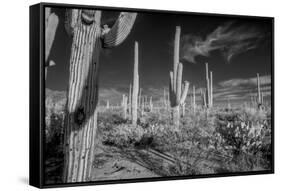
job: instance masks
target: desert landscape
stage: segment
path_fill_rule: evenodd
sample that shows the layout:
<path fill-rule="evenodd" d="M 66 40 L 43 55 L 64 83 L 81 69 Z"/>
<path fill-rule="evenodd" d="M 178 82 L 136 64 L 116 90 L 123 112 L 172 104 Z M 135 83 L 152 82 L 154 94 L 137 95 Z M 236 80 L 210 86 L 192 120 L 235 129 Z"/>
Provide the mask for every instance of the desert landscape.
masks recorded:
<path fill-rule="evenodd" d="M 203 23 L 210 26 L 203 35 L 196 16 L 184 15 L 176 19 L 172 14 L 166 16 L 159 14 L 121 12 L 110 11 L 103 13 L 106 19 L 100 20 L 102 11 L 76 10 L 61 10 L 57 8 L 46 10 L 46 30 L 50 37 L 46 41 L 46 69 L 45 73 L 46 83 L 45 97 L 46 111 L 45 142 L 45 184 L 55 184 L 69 182 L 79 182 L 164 177 L 207 175 L 271 170 L 272 166 L 271 69 L 271 51 L 268 47 L 270 34 L 267 23 L 260 24 L 256 20 L 252 26 L 242 20 L 210 18 L 200 18 Z M 152 27 L 150 34 L 145 33 L 145 29 Z M 110 48 L 118 46 L 115 50 Z"/>

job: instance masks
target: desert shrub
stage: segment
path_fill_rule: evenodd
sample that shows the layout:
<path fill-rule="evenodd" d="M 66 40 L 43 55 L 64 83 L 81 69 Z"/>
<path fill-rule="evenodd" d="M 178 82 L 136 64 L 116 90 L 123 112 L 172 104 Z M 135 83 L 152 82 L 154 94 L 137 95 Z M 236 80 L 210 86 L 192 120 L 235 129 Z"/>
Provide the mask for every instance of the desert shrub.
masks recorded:
<path fill-rule="evenodd" d="M 136 127 L 131 125 L 125 124 L 121 124 L 116 126 L 109 131 L 103 133 L 103 143 L 107 145 L 111 145 L 119 147 L 131 147 L 141 140 L 144 134 L 144 129 L 139 126 Z"/>
<path fill-rule="evenodd" d="M 216 128 L 216 132 L 215 136 L 217 139 L 216 145 L 220 147 L 220 149 L 232 156 L 233 156 L 233 161 L 236 165 L 238 170 L 249 170 L 265 168 L 267 169 L 270 168 L 271 146 L 271 129 L 267 120 L 267 114 L 263 111 L 257 110 L 249 108 L 245 108 L 239 112 L 233 112 L 222 114 L 218 114 L 217 119 Z"/>
<path fill-rule="evenodd" d="M 63 125 L 64 115 L 61 113 L 62 114 L 52 113 L 50 115 L 46 117 L 47 119 L 46 118 L 45 136 L 46 140 L 45 138 L 47 144 L 53 143 L 54 144 L 61 144 L 58 142 L 62 140 L 61 139 L 63 135 Z"/>
<path fill-rule="evenodd" d="M 104 112 L 98 117 L 99 124 L 98 128 L 101 130 L 103 142 L 105 144 L 122 148 L 127 147 L 139 149 L 150 148 L 164 153 L 168 153 L 173 156 L 174 164 L 169 166 L 166 171 L 167 175 L 180 175 L 203 174 L 226 172 L 230 172 L 270 168 L 271 154 L 271 125 L 269 119 L 271 114 L 266 111 L 262 111 L 245 107 L 246 108 L 234 108 L 230 110 L 224 110 L 217 108 L 213 108 L 206 111 L 198 108 L 196 112 L 187 109 L 186 114 L 181 120 L 180 126 L 177 127 L 170 124 L 170 114 L 168 110 L 155 110 L 148 113 L 146 111 L 143 116 L 139 117 L 137 127 L 132 126 L 130 120 L 124 120 L 119 111 Z"/>

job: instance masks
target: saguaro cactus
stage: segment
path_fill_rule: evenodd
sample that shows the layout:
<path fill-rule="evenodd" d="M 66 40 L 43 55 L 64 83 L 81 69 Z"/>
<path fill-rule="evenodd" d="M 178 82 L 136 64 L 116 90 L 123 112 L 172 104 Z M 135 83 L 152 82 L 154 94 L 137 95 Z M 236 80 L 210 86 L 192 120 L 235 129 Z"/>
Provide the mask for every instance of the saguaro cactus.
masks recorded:
<path fill-rule="evenodd" d="M 93 173 L 94 150 L 95 138 L 97 126 L 97 114 L 98 92 L 99 60 L 99 55 L 102 47 L 114 47 L 123 42 L 130 32 L 136 17 L 136 13 L 130 13 L 122 12 L 117 20 L 111 29 L 104 29 L 100 27 L 101 11 L 91 10 L 67 9 L 66 30 L 73 37 L 70 61 L 70 69 L 66 110 L 65 137 L 65 148 L 64 153 L 65 157 L 64 166 L 64 182 L 77 182 L 90 181 Z"/>
<path fill-rule="evenodd" d="M 150 111 L 154 110 L 153 109 L 153 104 L 152 97 L 151 95 L 149 103 Z"/>
<path fill-rule="evenodd" d="M 257 104 L 259 109 L 263 109 L 264 99 L 263 93 L 262 93 L 260 85 L 260 80 L 259 73 L 257 73 Z"/>
<path fill-rule="evenodd" d="M 179 61 L 180 37 L 181 29 L 178 25 L 176 28 L 174 44 L 174 54 L 173 67 L 173 71 L 170 71 L 170 78 L 169 91 L 170 97 L 169 95 L 170 100 L 170 104 L 172 111 L 172 117 L 173 123 L 175 126 L 179 126 L 180 114 L 179 106 L 184 103 L 188 91 L 189 83 L 185 80 L 183 87 L 184 87 L 182 92 L 182 75 L 183 65 Z"/>
<path fill-rule="evenodd" d="M 257 101 L 258 105 L 261 105 L 262 103 L 261 90 L 260 86 L 260 82 L 259 73 L 257 73 Z"/>
<path fill-rule="evenodd" d="M 124 119 L 127 119 L 127 109 L 128 97 L 127 96 L 123 94 L 122 99 L 123 114 Z"/>
<path fill-rule="evenodd" d="M 196 109 L 196 96 L 195 87 L 193 84 L 193 110 L 195 113 Z"/>
<path fill-rule="evenodd" d="M 106 109 L 109 109 L 110 108 L 110 104 L 108 99 L 106 105 Z"/>
<path fill-rule="evenodd" d="M 164 107 L 166 108 L 167 107 L 166 98 L 166 91 L 164 87 L 163 101 Z"/>
<path fill-rule="evenodd" d="M 182 111 L 182 112 L 181 116 L 184 117 L 185 115 L 185 110 L 186 108 L 185 107 L 186 103 L 185 102 L 181 105 Z"/>
<path fill-rule="evenodd" d="M 131 118 L 132 112 L 131 114 L 132 105 L 131 107 L 132 103 L 132 86 L 130 83 L 129 90 L 128 105 L 129 114 L 129 118 Z"/>
<path fill-rule="evenodd" d="M 200 92 L 202 101 L 202 106 L 205 107 L 207 106 L 206 101 L 206 95 L 204 90 L 202 88 Z"/>
<path fill-rule="evenodd" d="M 55 62 L 53 61 L 49 61 L 48 63 L 50 51 L 53 44 L 59 20 L 57 15 L 55 13 L 51 13 L 51 8 L 47 7 L 45 9 L 45 80 L 47 77 L 47 71 L 49 66 L 54 66 L 55 64 Z"/>
<path fill-rule="evenodd" d="M 134 53 L 134 64 L 133 77 L 133 81 L 132 104 L 132 121 L 132 125 L 136 126 L 137 125 L 137 121 L 138 105 L 138 100 L 139 82 L 138 63 L 138 42 L 135 42 Z"/>
<path fill-rule="evenodd" d="M 206 63 L 206 104 L 208 108 L 209 108 L 213 106 L 213 75 L 211 70 L 210 72 L 210 78 L 209 76 L 208 63 Z"/>
<path fill-rule="evenodd" d="M 142 88 L 139 89 L 138 100 L 138 106 L 141 106 L 141 103 L 142 99 L 141 101 L 142 93 Z"/>

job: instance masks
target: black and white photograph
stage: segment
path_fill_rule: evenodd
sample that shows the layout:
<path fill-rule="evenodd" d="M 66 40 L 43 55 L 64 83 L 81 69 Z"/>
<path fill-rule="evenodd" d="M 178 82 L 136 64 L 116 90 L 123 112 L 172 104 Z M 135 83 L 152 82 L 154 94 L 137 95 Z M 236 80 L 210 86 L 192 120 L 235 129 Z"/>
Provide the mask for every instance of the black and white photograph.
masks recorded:
<path fill-rule="evenodd" d="M 179 12 L 139 10 L 100 9 L 56 6 L 44 6 L 44 71 L 45 121 L 43 131 L 43 176 L 45 185 L 54 185 L 70 183 L 97 182 L 110 181 L 171 178 L 190 178 L 214 176 L 235 175 L 246 173 L 268 173 L 273 171 L 273 127 L 272 122 L 273 94 L 272 76 L 273 66 L 273 25 L 272 18 L 262 17 L 233 16 L 213 14 L 199 14 Z"/>

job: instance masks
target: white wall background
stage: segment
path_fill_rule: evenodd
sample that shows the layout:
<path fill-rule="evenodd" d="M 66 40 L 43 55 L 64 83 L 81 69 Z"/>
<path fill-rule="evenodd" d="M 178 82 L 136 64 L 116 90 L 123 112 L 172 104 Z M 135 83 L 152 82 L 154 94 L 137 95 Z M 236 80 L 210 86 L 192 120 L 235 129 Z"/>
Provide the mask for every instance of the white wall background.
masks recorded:
<path fill-rule="evenodd" d="M 29 74 L 29 5 L 40 2 L 36 0 L 22 1 L 24 0 L 13 1 L 1 1 L 0 22 L 0 86 L 0 154 L 0 190 L 6 191 L 11 190 L 15 191 L 20 190 L 37 190 L 28 185 L 28 136 L 29 122 L 28 124 Z M 276 173 L 273 175 L 264 175 L 220 178 L 200 179 L 145 183 L 123 184 L 115 185 L 89 186 L 59 189 L 53 190 L 96 190 L 105 191 L 122 190 L 126 191 L 151 190 L 194 190 L 198 191 L 203 190 L 229 190 L 227 191 L 238 190 L 275 190 L 280 185 L 281 177 L 280 160 L 281 162 L 280 149 L 280 122 L 281 104 L 280 100 L 281 92 L 279 84 L 281 81 L 281 75 L 278 75 L 281 71 L 279 64 L 280 60 L 281 43 L 280 39 L 281 29 L 281 22 L 280 1 L 276 0 L 212 0 L 196 0 L 192 1 L 184 0 L 158 1 L 154 0 L 78 0 L 47 0 L 50 2 L 54 2 L 78 4 L 129 7 L 200 12 L 270 16 L 275 17 L 275 81 L 275 112 L 275 148 Z"/>

